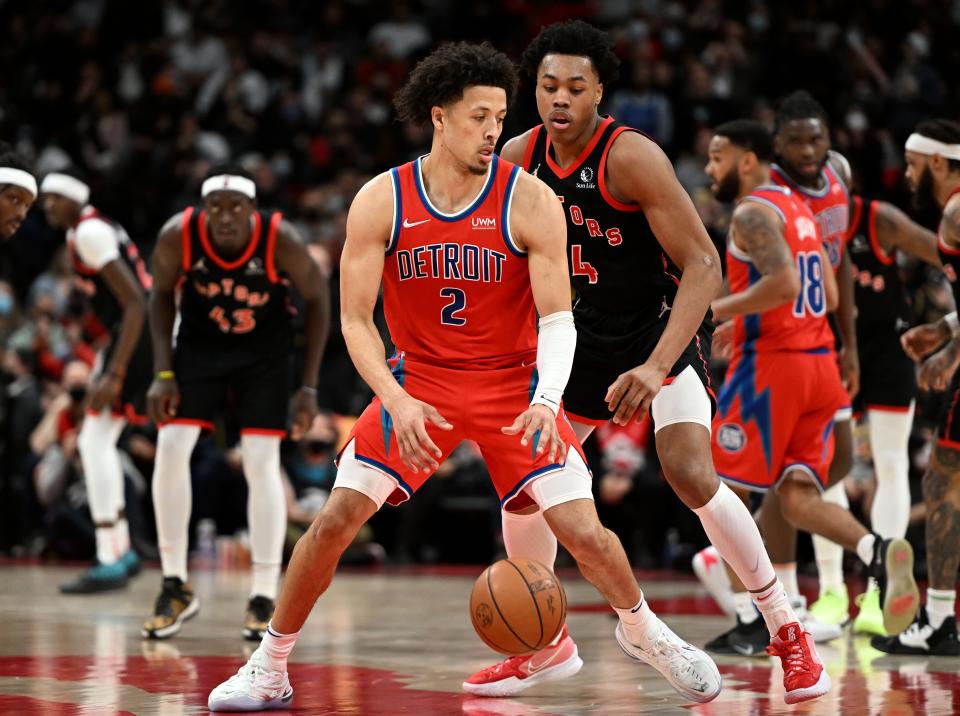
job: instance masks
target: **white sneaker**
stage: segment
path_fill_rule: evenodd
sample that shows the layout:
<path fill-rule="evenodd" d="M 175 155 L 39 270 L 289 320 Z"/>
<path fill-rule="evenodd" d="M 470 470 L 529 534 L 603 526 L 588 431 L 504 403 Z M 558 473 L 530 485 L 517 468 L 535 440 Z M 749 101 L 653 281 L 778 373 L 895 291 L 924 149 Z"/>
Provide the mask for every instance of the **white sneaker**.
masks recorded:
<path fill-rule="evenodd" d="M 730 617 L 736 616 L 736 606 L 734 598 L 734 594 L 725 565 L 714 546 L 710 545 L 695 554 L 692 561 L 692 568 L 697 577 L 721 609 Z"/>
<path fill-rule="evenodd" d="M 826 642 L 840 637 L 843 630 L 842 625 L 824 623 L 817 620 L 808 610 L 805 596 L 800 595 L 795 597 L 790 597 L 790 603 L 796 614 L 804 630 L 808 632 L 816 643 Z"/>
<path fill-rule="evenodd" d="M 718 696 L 722 688 L 722 679 L 715 663 L 707 654 L 682 640 L 664 623 L 658 619 L 660 631 L 649 648 L 645 649 L 629 641 L 624 632 L 622 623 L 618 623 L 615 634 L 619 646 L 630 657 L 648 664 L 659 671 L 676 691 L 687 699 L 701 703 L 709 702 Z"/>
<path fill-rule="evenodd" d="M 258 648 L 251 656 L 247 663 L 233 676 L 212 690 L 208 698 L 208 710 L 213 711 L 258 711 L 288 708 L 292 700 L 293 692 L 286 672 L 272 671 L 265 667 L 265 659 Z"/>

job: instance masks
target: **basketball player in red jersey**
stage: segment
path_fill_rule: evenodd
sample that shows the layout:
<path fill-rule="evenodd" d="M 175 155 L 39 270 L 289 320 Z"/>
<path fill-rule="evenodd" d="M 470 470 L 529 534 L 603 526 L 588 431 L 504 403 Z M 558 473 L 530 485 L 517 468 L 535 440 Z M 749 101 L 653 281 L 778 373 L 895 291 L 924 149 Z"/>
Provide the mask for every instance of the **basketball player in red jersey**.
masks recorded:
<path fill-rule="evenodd" d="M 140 631 L 145 638 L 160 639 L 176 635 L 185 620 L 196 614 L 200 606 L 187 580 L 188 527 L 191 509 L 190 458 L 202 428 L 210 428 L 231 392 L 241 434 L 240 447 L 244 474 L 249 488 L 248 510 L 252 563 L 252 583 L 242 634 L 253 641 L 260 638 L 273 611 L 278 584 L 286 522 L 285 500 L 280 469 L 280 443 L 288 424 L 288 405 L 294 421 L 294 437 L 307 431 L 316 413 L 316 384 L 329 318 L 329 294 L 326 282 L 295 229 L 280 213 L 257 210 L 255 182 L 240 166 L 214 166 L 201 186 L 203 204 L 174 215 L 162 228 L 153 257 L 154 288 L 149 305 L 156 375 L 148 393 L 150 416 L 160 426 L 152 488 L 164 581 L 152 613 Z M 286 277 L 303 297 L 307 345 L 301 382 L 289 402 L 291 326 Z M 172 345 L 177 285 L 181 285 L 176 346 Z"/>
<path fill-rule="evenodd" d="M 15 235 L 38 195 L 37 183 L 26 161 L 5 142 L 0 142 L 0 239 L 9 239 Z"/>
<path fill-rule="evenodd" d="M 294 552 L 276 612 L 261 646 L 235 676 L 212 691 L 208 704 L 212 710 L 283 708 L 293 698 L 285 664 L 301 626 L 332 578 L 339 557 L 363 523 L 386 502 L 394 504 L 407 500 L 463 438 L 478 442 L 498 494 L 508 511 L 537 505 L 585 574 L 621 615 L 615 636 L 627 655 L 655 666 L 688 700 L 703 702 L 716 698 L 721 686 L 719 673 L 709 657 L 677 637 L 648 608 L 618 540 L 600 525 L 591 496 L 591 479 L 572 429 L 559 411 L 576 343 L 565 260 L 565 228 L 561 209 L 550 189 L 493 153 L 516 82 L 515 70 L 508 58 L 488 45 L 444 45 L 418 64 L 394 101 L 401 119 L 433 124 L 431 154 L 380 175 L 360 190 L 350 210 L 341 272 L 343 332 L 354 363 L 377 396 L 360 418 L 340 458 L 337 480 L 328 502 Z M 388 327 L 398 351 L 387 361 L 372 317 L 382 278 Z M 565 668 L 579 670 L 579 659 Z"/>
<path fill-rule="evenodd" d="M 858 523 L 848 510 L 821 500 L 833 449 L 831 428 L 835 413 L 846 398 L 833 351 L 833 336 L 825 315 L 836 301 L 836 286 L 813 214 L 789 189 L 768 184 L 773 151 L 769 133 L 758 121 L 738 120 L 718 127 L 710 144 L 706 173 L 713 179 L 712 191 L 720 201 L 736 201 L 727 250 L 727 278 L 731 293 L 711 304 L 718 319 L 733 318 L 733 351 L 714 421 L 713 454 L 719 475 L 733 484 L 752 491 L 778 490 L 783 514 L 793 527 L 821 534 L 857 553 L 879 583 L 885 616 L 891 631 L 905 628 L 919 596 L 912 574 L 913 554 L 906 540 L 883 540 Z M 829 690 L 829 679 L 818 660 L 809 633 L 797 634 L 796 624 L 780 627 L 767 651 L 784 658 L 784 682 L 788 704 L 814 697 Z"/>
<path fill-rule="evenodd" d="M 609 35 L 581 21 L 566 21 L 544 28 L 523 54 L 523 67 L 536 82 L 537 107 L 543 124 L 507 142 L 502 154 L 545 182 L 559 198 L 567 224 L 569 266 L 577 296 L 574 312 L 579 339 L 563 406 L 581 441 L 610 418 L 622 425 L 651 409 L 658 453 L 665 476 L 684 503 L 698 514 L 709 538 L 745 580 L 775 634 L 783 623 L 797 622 L 769 561 L 759 533 L 744 504 L 718 478 L 711 459 L 710 434 L 713 405 L 707 369 L 712 329 L 707 310 L 722 285 L 719 257 L 663 151 L 649 138 L 597 112 L 606 85 L 616 79 L 618 62 Z M 491 696 L 512 695 L 540 681 L 564 675 L 564 661 L 576 658 L 575 644 L 565 630 L 557 643 L 531 657 L 513 657 L 474 674 L 463 686 L 469 693 Z M 552 566 L 557 543 L 540 511 L 527 514 L 503 513 L 503 534 L 508 555 L 530 558 Z"/>
<path fill-rule="evenodd" d="M 78 445 L 96 538 L 96 564 L 71 582 L 60 586 L 64 593 L 89 593 L 121 588 L 140 570 L 139 558 L 131 547 L 124 502 L 124 477 L 117 441 L 128 422 L 146 423 L 146 392 L 151 381 L 152 360 L 148 330 L 144 330 L 146 298 L 152 283 L 136 247 L 122 226 L 98 212 L 89 202 L 91 188 L 75 170 L 48 173 L 42 184 L 44 209 L 49 225 L 66 230 L 67 245 L 73 264 L 76 285 L 88 298 L 91 311 L 111 336 L 98 362 L 100 369 L 94 381 L 78 441 Z"/>
<path fill-rule="evenodd" d="M 811 95 L 801 90 L 781 99 L 777 106 L 775 118 L 774 143 L 777 160 L 772 166 L 771 178 L 775 184 L 791 188 L 796 196 L 809 206 L 820 227 L 822 237 L 838 281 L 839 301 L 832 324 L 838 336 L 838 352 L 842 378 L 851 398 L 838 411 L 834 427 L 835 449 L 826 499 L 848 509 L 846 494 L 839 482 L 849 473 L 853 463 L 852 402 L 859 389 L 859 363 L 854 316 L 854 295 L 850 257 L 843 249 L 849 221 L 850 200 L 847 187 L 850 181 L 849 165 L 842 156 L 830 150 L 829 129 L 825 110 Z M 820 576 L 820 597 L 810 608 L 810 617 L 827 627 L 843 624 L 847 618 L 848 599 L 842 573 L 842 548 L 817 535 L 813 540 Z M 796 534 L 783 519 L 776 502 L 776 494 L 772 491 L 767 494 L 760 518 L 770 553 L 784 582 L 792 585 L 796 582 L 795 571 Z"/>
<path fill-rule="evenodd" d="M 922 364 L 919 379 L 920 387 L 948 393 L 937 431 L 937 441 L 931 461 L 923 480 L 923 492 L 927 515 L 926 534 L 928 575 L 927 603 L 918 610 L 915 621 L 900 635 L 873 638 L 872 645 L 881 651 L 897 654 L 960 656 L 955 617 L 957 574 L 960 563 L 960 420 L 956 416 L 960 393 L 960 344 L 957 316 L 954 312 L 936 323 L 915 327 L 903 335 L 902 342 L 908 356 L 918 361 L 929 355 Z M 920 123 L 905 145 L 906 179 L 920 208 L 935 203 L 942 211 L 938 234 L 938 251 L 956 300 L 960 297 L 960 124 L 952 120 L 938 119 Z"/>

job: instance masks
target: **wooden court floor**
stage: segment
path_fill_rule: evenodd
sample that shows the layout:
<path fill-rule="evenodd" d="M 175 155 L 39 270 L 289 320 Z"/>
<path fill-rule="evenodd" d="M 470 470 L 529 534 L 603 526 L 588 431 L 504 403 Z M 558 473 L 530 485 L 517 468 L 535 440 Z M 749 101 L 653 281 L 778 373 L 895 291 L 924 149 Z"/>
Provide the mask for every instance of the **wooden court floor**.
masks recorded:
<path fill-rule="evenodd" d="M 713 704 L 686 705 L 654 670 L 631 661 L 620 652 L 613 638 L 614 621 L 593 588 L 572 574 L 562 575 L 572 609 L 567 621 L 586 665 L 576 677 L 537 686 L 512 699 L 483 699 L 464 695 L 459 687 L 463 677 L 496 659 L 472 632 L 467 612 L 468 594 L 479 568 L 465 570 L 395 570 L 341 573 L 315 609 L 292 657 L 291 678 L 295 691 L 293 713 L 375 716 L 398 714 L 497 716 L 668 714 L 737 715 L 808 714 L 892 716 L 960 714 L 960 663 L 950 658 L 889 657 L 870 648 L 867 638 L 848 636 L 820 649 L 834 684 L 832 693 L 818 701 L 789 708 L 782 701 L 781 670 L 768 658 L 718 658 L 725 690 Z M 244 572 L 195 572 L 192 578 L 201 602 L 200 614 L 173 639 L 160 642 L 141 641 L 139 627 L 159 589 L 159 572 L 146 569 L 125 591 L 86 597 L 60 596 L 56 585 L 76 574 L 75 567 L 0 566 L 0 714 L 159 714 L 165 716 L 204 713 L 208 690 L 239 668 L 253 646 L 239 637 L 248 584 Z M 653 606 L 681 636 L 701 644 L 727 625 L 695 581 L 663 574 L 641 580 Z"/>

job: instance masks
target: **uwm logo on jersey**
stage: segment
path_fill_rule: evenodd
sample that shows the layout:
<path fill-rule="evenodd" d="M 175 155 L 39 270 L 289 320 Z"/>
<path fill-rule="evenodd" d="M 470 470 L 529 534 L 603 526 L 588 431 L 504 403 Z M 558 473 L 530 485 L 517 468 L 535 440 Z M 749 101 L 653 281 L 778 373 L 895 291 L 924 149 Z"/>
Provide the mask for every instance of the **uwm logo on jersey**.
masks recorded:
<path fill-rule="evenodd" d="M 496 229 L 497 227 L 496 217 L 472 217 L 471 222 L 472 229 Z"/>

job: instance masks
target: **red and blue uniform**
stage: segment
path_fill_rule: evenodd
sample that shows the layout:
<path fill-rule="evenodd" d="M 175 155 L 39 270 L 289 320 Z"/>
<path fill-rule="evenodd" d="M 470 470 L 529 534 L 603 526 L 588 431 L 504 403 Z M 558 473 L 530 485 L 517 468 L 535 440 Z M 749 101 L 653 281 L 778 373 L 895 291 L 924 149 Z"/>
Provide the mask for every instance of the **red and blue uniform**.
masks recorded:
<path fill-rule="evenodd" d="M 479 446 L 501 500 L 508 509 L 519 509 L 531 503 L 522 488 L 535 478 L 559 469 L 562 465 L 550 462 L 546 452 L 537 455 L 534 445 L 522 446 L 519 437 L 500 432 L 528 407 L 536 386 L 537 320 L 526 253 L 515 242 L 510 231 L 510 207 L 520 168 L 494 156 L 481 192 L 469 206 L 456 214 L 441 213 L 429 200 L 422 179 L 422 158 L 390 170 L 394 196 L 393 226 L 383 269 L 384 311 L 395 350 L 388 363 L 399 384 L 415 398 L 433 405 L 455 428 L 447 432 L 427 423 L 428 434 L 446 457 L 464 439 L 474 440 Z M 401 462 L 390 415 L 376 397 L 359 419 L 352 434 L 356 459 L 385 473 L 398 482 L 389 504 L 404 502 L 428 477 L 412 471 Z M 556 421 L 565 444 L 581 449 L 563 414 Z"/>
<path fill-rule="evenodd" d="M 846 402 L 833 348 L 834 338 L 827 319 L 820 231 L 810 209 L 788 188 L 764 185 L 743 199 L 772 208 L 783 222 L 783 234 L 795 262 L 802 288 L 795 300 L 759 314 L 748 314 L 734 318 L 733 354 L 720 395 L 712 433 L 713 456 L 718 473 L 726 480 L 759 492 L 773 486 L 789 469 L 803 469 L 824 486 L 833 450 L 832 426 L 835 412 Z M 731 294 L 744 291 L 762 278 L 747 254 L 736 246 L 731 237 L 727 253 L 727 276 Z"/>

